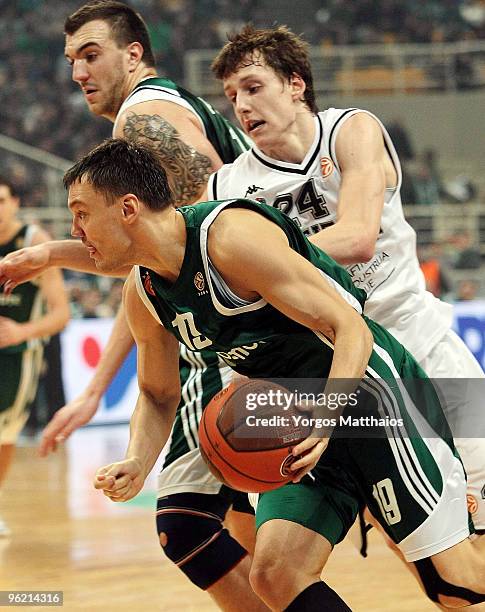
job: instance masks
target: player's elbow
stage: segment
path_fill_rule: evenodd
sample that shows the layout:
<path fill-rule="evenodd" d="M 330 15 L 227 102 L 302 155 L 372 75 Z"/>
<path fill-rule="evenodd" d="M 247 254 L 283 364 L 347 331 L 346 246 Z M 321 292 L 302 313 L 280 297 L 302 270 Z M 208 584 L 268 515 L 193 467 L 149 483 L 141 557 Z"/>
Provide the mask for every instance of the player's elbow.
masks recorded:
<path fill-rule="evenodd" d="M 374 257 L 375 251 L 375 238 L 366 234 L 365 232 L 357 232 L 354 237 L 352 243 L 349 254 L 349 259 L 352 259 L 347 263 L 365 263 L 370 261 Z"/>
<path fill-rule="evenodd" d="M 155 386 L 145 383 L 139 383 L 140 390 L 140 394 L 144 396 L 152 405 L 157 407 L 160 410 L 172 412 L 175 414 L 176 409 L 180 401 L 181 396 L 180 387 L 173 384 L 166 384 L 162 383 Z"/>
<path fill-rule="evenodd" d="M 347 313 L 347 315 L 335 329 L 336 338 L 340 337 L 345 344 L 346 342 L 353 347 L 354 356 L 358 356 L 359 360 L 363 363 L 367 364 L 373 349 L 374 343 L 374 339 L 373 335 L 362 316 L 354 310 L 351 314 Z"/>

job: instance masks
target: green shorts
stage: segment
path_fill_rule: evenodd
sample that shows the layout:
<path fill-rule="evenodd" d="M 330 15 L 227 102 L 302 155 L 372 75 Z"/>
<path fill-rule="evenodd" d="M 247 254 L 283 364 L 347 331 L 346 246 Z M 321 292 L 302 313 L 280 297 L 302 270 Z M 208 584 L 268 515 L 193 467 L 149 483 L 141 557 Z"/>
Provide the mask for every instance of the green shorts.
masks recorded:
<path fill-rule="evenodd" d="M 42 363 L 42 345 L 38 342 L 33 348 L 29 348 L 24 351 L 15 353 L 6 353 L 0 352 L 1 391 L 0 398 L 0 442 L 6 444 L 14 443 L 28 417 L 30 407 L 35 397 Z"/>
<path fill-rule="evenodd" d="M 441 552 L 468 537 L 470 530 L 466 501 L 466 479 L 463 467 L 449 435 L 449 430 L 434 389 L 410 355 L 405 352 L 398 372 L 383 352 L 380 356 L 373 355 L 361 387 L 366 399 L 356 407 L 346 409 L 342 416 L 372 416 L 376 419 L 384 419 L 385 425 L 374 427 L 372 436 L 356 437 L 346 433 L 346 428 L 337 427 L 317 466 L 303 482 L 289 485 L 260 495 L 256 515 L 256 528 L 273 519 L 282 519 L 297 523 L 321 535 L 334 545 L 343 539 L 355 520 L 360 508 L 367 507 L 410 562 Z M 407 390 L 398 379 L 401 374 L 413 381 Z M 395 421 L 403 425 L 389 425 Z M 386 380 L 379 377 L 386 373 Z"/>

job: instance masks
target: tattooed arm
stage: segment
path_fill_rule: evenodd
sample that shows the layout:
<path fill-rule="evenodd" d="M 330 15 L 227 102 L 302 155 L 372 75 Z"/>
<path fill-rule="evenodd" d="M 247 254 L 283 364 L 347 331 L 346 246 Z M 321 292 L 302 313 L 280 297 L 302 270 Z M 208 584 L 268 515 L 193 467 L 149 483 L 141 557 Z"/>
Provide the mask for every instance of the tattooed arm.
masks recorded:
<path fill-rule="evenodd" d="M 165 162 L 176 200 L 180 206 L 199 201 L 205 190 L 209 175 L 223 165 L 217 153 L 202 131 L 200 123 L 194 114 L 181 106 L 165 101 L 151 101 L 135 105 L 127 110 L 117 123 L 115 136 L 150 144 L 156 148 Z"/>

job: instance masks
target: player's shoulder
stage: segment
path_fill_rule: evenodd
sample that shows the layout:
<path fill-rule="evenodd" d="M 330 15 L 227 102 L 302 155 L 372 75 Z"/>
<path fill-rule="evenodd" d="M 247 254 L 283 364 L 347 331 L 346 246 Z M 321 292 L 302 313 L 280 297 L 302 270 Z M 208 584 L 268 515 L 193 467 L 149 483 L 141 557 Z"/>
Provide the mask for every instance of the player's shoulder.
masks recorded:
<path fill-rule="evenodd" d="M 256 244 L 259 236 L 266 226 L 261 210 L 251 201 L 244 198 L 236 198 L 229 200 L 223 200 L 220 204 L 226 204 L 218 214 L 212 224 L 213 231 L 209 235 L 210 253 L 217 253 L 219 257 L 231 261 L 238 257 L 241 252 L 248 252 L 248 248 Z"/>
<path fill-rule="evenodd" d="M 376 120 L 379 121 L 377 117 L 371 112 L 366 109 L 357 107 L 341 108 L 334 108 L 332 107 L 318 113 L 319 118 L 325 127 L 346 123 L 351 120 L 353 123 L 361 121 L 362 122 L 371 122 Z"/>

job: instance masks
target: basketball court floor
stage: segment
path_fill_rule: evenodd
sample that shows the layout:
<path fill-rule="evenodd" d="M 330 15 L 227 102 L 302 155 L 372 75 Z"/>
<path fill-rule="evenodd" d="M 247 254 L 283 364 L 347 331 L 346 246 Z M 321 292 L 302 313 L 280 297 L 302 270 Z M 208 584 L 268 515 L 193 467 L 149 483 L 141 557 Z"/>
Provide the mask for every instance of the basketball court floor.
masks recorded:
<path fill-rule="evenodd" d="M 128 426 L 87 428 L 74 434 L 63 449 L 46 459 L 38 458 L 35 446 L 25 445 L 19 448 L 12 468 L 0 499 L 0 514 L 10 526 L 13 534 L 8 538 L 0 538 L 0 590 L 61 590 L 64 594 L 63 610 L 110 611 L 216 612 L 217 608 L 208 595 L 197 590 L 163 555 L 159 547 L 154 518 L 156 477 L 154 470 L 143 491 L 133 501 L 123 504 L 115 504 L 93 489 L 91 482 L 97 468 L 123 457 L 128 435 Z M 363 559 L 350 539 L 337 546 L 324 573 L 325 580 L 341 595 L 355 612 L 424 612 L 438 609 L 427 601 L 412 577 L 401 566 L 377 534 L 371 532 L 369 536 L 369 556 Z"/>

